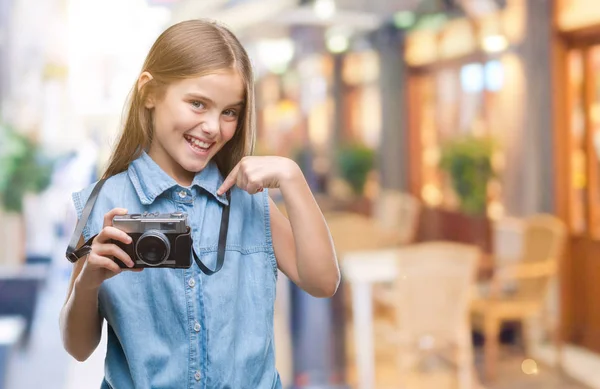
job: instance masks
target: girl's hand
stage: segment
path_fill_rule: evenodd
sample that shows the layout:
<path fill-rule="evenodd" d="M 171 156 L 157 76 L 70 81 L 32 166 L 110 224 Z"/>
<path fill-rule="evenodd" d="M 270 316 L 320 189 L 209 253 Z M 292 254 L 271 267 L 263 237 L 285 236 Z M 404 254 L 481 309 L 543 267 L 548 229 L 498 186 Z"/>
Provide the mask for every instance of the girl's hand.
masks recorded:
<path fill-rule="evenodd" d="M 244 158 L 234 167 L 217 192 L 220 196 L 231 188 L 234 184 L 249 193 L 254 194 L 261 191 L 265 188 L 279 188 L 286 183 L 302 177 L 302 173 L 298 165 L 290 159 L 277 156 L 250 156 Z"/>
<path fill-rule="evenodd" d="M 91 251 L 86 259 L 81 272 L 78 277 L 78 281 L 81 286 L 92 289 L 99 288 L 102 282 L 118 274 L 123 270 L 111 257 L 114 257 L 122 261 L 127 267 L 131 267 L 135 264 L 130 257 L 119 247 L 113 243 L 108 243 L 112 240 L 116 240 L 127 244 L 131 243 L 131 238 L 124 232 L 112 226 L 112 220 L 114 216 L 127 214 L 127 210 L 120 208 L 116 208 L 105 214 L 104 218 L 103 229 L 92 242 Z M 134 271 L 142 269 L 131 269 Z"/>

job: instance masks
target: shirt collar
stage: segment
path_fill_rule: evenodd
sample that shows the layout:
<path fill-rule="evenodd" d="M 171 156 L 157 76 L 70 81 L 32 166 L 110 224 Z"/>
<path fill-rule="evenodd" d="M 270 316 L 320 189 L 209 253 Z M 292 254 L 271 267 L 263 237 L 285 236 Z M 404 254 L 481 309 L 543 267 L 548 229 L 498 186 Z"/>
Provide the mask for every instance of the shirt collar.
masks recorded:
<path fill-rule="evenodd" d="M 166 191 L 174 187 L 180 187 L 175 180 L 162 170 L 150 156 L 144 150 L 139 157 L 130 163 L 128 170 L 128 175 L 130 178 L 142 204 L 147 205 L 151 204 L 160 195 Z M 196 186 L 203 189 L 224 205 L 228 205 L 228 201 L 225 195 L 217 196 L 217 191 L 223 182 L 223 178 L 215 162 L 210 160 L 206 167 L 195 175 L 191 187 Z"/>

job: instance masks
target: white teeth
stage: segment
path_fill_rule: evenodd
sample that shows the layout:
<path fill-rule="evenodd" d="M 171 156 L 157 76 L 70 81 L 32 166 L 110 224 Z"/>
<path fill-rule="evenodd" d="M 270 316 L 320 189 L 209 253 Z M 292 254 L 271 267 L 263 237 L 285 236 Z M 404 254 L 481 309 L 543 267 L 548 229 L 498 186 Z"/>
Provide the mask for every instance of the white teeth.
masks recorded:
<path fill-rule="evenodd" d="M 211 145 L 211 144 L 204 142 L 192 137 L 187 137 L 186 135 L 186 139 L 196 146 L 204 149 L 208 149 Z"/>

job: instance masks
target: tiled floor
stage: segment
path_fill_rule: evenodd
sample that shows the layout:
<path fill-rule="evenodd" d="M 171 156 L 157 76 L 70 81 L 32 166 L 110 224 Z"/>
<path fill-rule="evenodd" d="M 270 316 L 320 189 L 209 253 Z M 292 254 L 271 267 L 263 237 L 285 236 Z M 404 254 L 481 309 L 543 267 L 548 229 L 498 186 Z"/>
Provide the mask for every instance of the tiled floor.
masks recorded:
<path fill-rule="evenodd" d="M 538 366 L 539 373 L 534 375 L 526 375 L 521 370 L 522 358 L 516 356 L 511 358 L 507 358 L 500 366 L 498 377 L 495 382 L 483 385 L 488 389 L 586 389 L 586 387 L 578 383 L 567 377 L 565 377 L 553 370 L 544 366 Z"/>
<path fill-rule="evenodd" d="M 26 347 L 21 347 L 13 354 L 9 365 L 6 389 L 30 389 L 34 388 L 57 389 L 64 389 L 68 367 L 73 361 L 63 349 L 60 337 L 58 320 L 60 309 L 64 300 L 68 281 L 67 277 L 60 268 L 55 268 L 40 295 L 30 340 Z"/>
<path fill-rule="evenodd" d="M 479 349 L 476 354 L 476 368 L 479 385 L 478 389 L 588 389 L 588 388 L 568 377 L 562 375 L 550 367 L 538 364 L 536 373 L 528 375 L 523 372 L 522 364 L 524 360 L 520 350 L 510 349 L 505 348 L 500 359 L 497 378 L 491 382 L 486 382 L 480 378 L 482 367 L 482 357 Z M 441 367 L 436 369 L 435 368 L 426 373 L 414 372 L 409 379 L 410 384 L 406 389 L 462 389 L 458 383 L 455 376 L 451 370 Z M 376 389 L 396 389 L 401 387 L 394 359 L 390 357 L 390 352 L 385 355 L 377 355 L 376 370 Z M 349 358 L 348 381 L 350 385 L 355 386 L 356 380 L 356 373 L 352 366 L 353 361 Z"/>
<path fill-rule="evenodd" d="M 483 382 L 484 388 L 489 389 L 587 389 L 587 387 L 560 373 L 551 367 L 538 363 L 534 364 L 536 373 L 532 374 L 523 373 L 530 370 L 525 362 L 522 352 L 519 348 L 513 349 L 505 347 L 502 351 L 497 376 L 495 380 L 489 383 Z M 478 373 L 481 374 L 483 361 L 481 353 L 478 351 L 476 362 Z"/>

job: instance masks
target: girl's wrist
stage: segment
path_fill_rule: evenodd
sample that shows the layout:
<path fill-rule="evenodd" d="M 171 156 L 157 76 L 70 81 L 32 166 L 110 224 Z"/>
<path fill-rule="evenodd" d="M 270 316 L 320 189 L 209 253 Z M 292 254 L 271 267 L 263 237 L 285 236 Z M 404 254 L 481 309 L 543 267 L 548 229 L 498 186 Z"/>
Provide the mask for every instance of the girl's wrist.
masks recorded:
<path fill-rule="evenodd" d="M 296 186 L 304 180 L 303 174 L 298 164 L 294 161 L 286 158 L 285 167 L 279 179 L 279 186 L 281 190 L 284 190 L 284 187 Z"/>
<path fill-rule="evenodd" d="M 82 279 L 82 272 L 77 278 L 74 284 L 74 289 L 79 295 L 84 296 L 88 296 L 96 299 L 99 291 L 100 285 L 94 285 L 89 282 L 89 280 Z"/>

